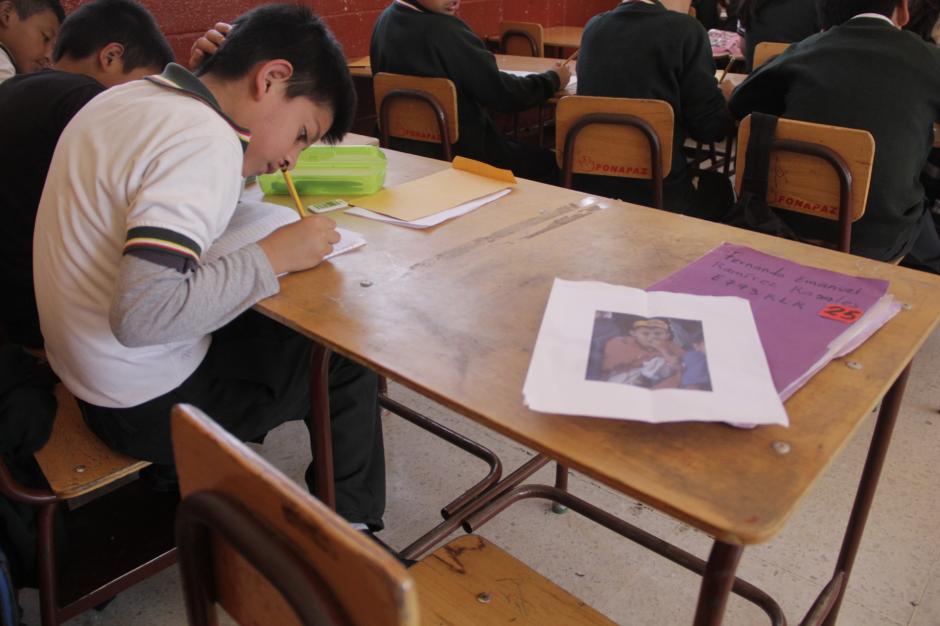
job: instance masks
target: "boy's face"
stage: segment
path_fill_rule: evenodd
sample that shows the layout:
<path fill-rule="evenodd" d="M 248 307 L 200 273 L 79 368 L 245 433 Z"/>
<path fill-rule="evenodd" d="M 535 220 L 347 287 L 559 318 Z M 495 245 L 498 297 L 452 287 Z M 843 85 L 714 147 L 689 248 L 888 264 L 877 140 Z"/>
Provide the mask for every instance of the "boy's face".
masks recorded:
<path fill-rule="evenodd" d="M 422 0 L 422 5 L 430 11 L 435 13 L 451 15 L 455 15 L 459 7 L 460 0 Z"/>
<path fill-rule="evenodd" d="M 295 166 L 299 152 L 317 141 L 331 127 L 333 120 L 332 112 L 326 107 L 318 105 L 306 97 L 287 98 L 282 89 L 270 99 L 252 122 L 250 128 L 252 139 L 245 154 L 243 165 L 243 175 L 247 176 L 275 172 L 279 169 L 289 169 Z"/>
<path fill-rule="evenodd" d="M 655 348 L 662 345 L 671 339 L 670 332 L 664 328 L 652 327 L 644 327 L 633 328 L 630 333 L 640 346 L 649 349 Z"/>
<path fill-rule="evenodd" d="M 52 10 L 46 10 L 32 15 L 22 21 L 11 4 L 4 2 L 0 4 L 0 30 L 3 36 L 3 42 L 9 49 L 20 72 L 25 73 L 35 72 L 49 65 L 52 53 L 54 40 L 59 29 L 59 22 Z"/>

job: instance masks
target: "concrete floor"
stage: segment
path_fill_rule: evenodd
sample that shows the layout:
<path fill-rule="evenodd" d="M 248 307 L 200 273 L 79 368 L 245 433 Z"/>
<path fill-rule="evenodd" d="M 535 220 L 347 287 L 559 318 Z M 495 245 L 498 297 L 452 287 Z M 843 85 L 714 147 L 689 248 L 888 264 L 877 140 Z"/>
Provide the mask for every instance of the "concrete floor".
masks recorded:
<path fill-rule="evenodd" d="M 940 626 L 940 381 L 936 375 L 940 361 L 940 330 L 931 337 L 916 360 L 889 455 L 840 618 L 840 624 L 852 626 Z M 574 514 L 554 515 L 543 501 L 528 501 L 516 505 L 484 527 L 480 533 L 623 625 L 690 624 L 700 578 Z M 871 415 L 779 536 L 769 543 L 746 550 L 738 574 L 772 593 L 793 624 L 798 622 L 831 572 L 873 426 Z M 461 454 L 395 416 L 385 418 L 389 482 L 387 528 L 381 536 L 391 546 L 402 547 L 438 521 L 437 509 L 483 474 L 484 464 Z M 178 572 L 175 567 L 118 596 L 103 612 L 88 612 L 67 623 L 76 626 L 156 626 L 185 624 Z M 710 545 L 709 537 L 574 473 L 569 487 L 578 495 L 705 558 Z M 391 394 L 492 448 L 510 469 L 532 456 L 529 451 L 395 385 Z M 263 454 L 301 484 L 307 449 L 305 428 L 296 422 L 277 429 L 264 443 Z M 768 623 L 759 609 L 732 595 L 725 623 L 734 626 Z M 35 592 L 23 593 L 28 625 L 39 624 Z M 550 482 L 552 476 L 547 468 L 536 477 Z M 451 475 L 442 475 L 441 466 L 449 467 Z"/>

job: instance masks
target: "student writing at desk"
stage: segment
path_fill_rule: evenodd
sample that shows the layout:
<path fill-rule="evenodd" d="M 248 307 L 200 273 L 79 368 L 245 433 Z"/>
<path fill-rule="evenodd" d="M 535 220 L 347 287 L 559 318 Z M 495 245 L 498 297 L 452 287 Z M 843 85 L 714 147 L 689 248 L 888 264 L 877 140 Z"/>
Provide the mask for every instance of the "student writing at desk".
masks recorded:
<path fill-rule="evenodd" d="M 459 123 L 459 140 L 456 145 L 456 154 L 511 170 L 518 176 L 546 182 L 555 182 L 557 174 L 553 153 L 540 147 L 509 140 L 494 125 L 484 108 L 507 112 L 523 111 L 544 102 L 569 82 L 570 70 L 560 63 L 550 71 L 526 77 L 518 77 L 498 71 L 494 56 L 486 49 L 485 45 L 456 14 L 460 0 L 395 0 L 378 18 L 372 34 L 370 56 L 373 73 L 386 72 L 426 77 L 447 78 L 456 86 Z M 440 150 L 433 144 L 403 139 L 392 139 L 392 148 L 436 158 Z"/>
<path fill-rule="evenodd" d="M 613 10 L 593 17 L 586 26 L 577 63 L 578 95 L 665 100 L 672 106 L 675 120 L 671 171 L 664 181 L 664 205 L 669 211 L 687 213 L 695 206 L 694 190 L 682 151 L 686 136 L 702 142 L 718 141 L 729 136 L 732 122 L 722 90 L 715 80 L 715 66 L 707 34 L 702 25 L 690 16 L 666 9 L 658 0 L 624 1 Z M 587 175 L 575 175 L 574 188 L 649 206 L 653 203 L 651 181 L 645 180 Z"/>
<path fill-rule="evenodd" d="M 940 273 L 940 245 L 931 214 L 924 207 L 924 189 L 919 179 L 933 142 L 933 123 L 940 118 L 940 49 L 899 28 L 908 21 L 908 0 L 819 0 L 820 16 L 826 31 L 799 42 L 749 76 L 732 95 L 729 107 L 740 119 L 754 110 L 799 120 L 867 130 L 873 135 L 876 147 L 866 213 L 852 228 L 852 253 L 888 262 L 907 254 L 906 264 Z M 785 211 L 779 215 L 799 233 L 817 239 L 830 239 L 837 222 Z"/>
<path fill-rule="evenodd" d="M 164 477 L 172 478 L 171 406 L 184 401 L 206 410 L 237 437 L 253 441 L 284 421 L 304 418 L 310 410 L 309 369 L 310 341 L 248 308 L 279 290 L 278 274 L 315 267 L 339 239 L 333 221 L 316 215 L 282 227 L 258 242 L 206 263 L 204 251 L 223 233 L 235 209 L 244 176 L 291 167 L 300 151 L 318 140 L 337 142 L 350 126 L 356 94 L 341 49 L 322 22 L 305 7 L 266 4 L 240 17 L 219 49 L 193 74 L 172 63 L 161 74 L 107 90 L 79 111 L 62 134 L 51 163 L 37 217 L 34 250 L 37 302 L 50 365 L 79 400 L 88 425 L 109 447 L 156 464 Z M 334 441 L 337 511 L 362 529 L 380 530 L 384 505 L 384 458 L 375 373 L 334 354 L 329 363 L 330 402 Z M 308 485 L 316 479 L 308 469 Z"/>

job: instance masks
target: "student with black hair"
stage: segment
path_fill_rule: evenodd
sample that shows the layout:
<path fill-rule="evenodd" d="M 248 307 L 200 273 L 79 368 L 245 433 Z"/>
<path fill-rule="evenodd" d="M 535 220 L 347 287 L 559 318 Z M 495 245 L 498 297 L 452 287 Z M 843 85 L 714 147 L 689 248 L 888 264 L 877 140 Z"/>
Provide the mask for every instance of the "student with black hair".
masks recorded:
<path fill-rule="evenodd" d="M 79 400 L 89 427 L 110 447 L 156 464 L 166 475 L 172 471 L 170 408 L 180 401 L 199 406 L 242 440 L 256 440 L 282 422 L 305 418 L 310 410 L 309 379 L 310 341 L 248 308 L 279 290 L 278 274 L 315 267 L 340 239 L 333 221 L 319 215 L 300 220 L 215 261 L 205 261 L 204 252 L 226 229 L 242 189 L 242 177 L 292 167 L 300 151 L 318 140 L 336 142 L 347 132 L 355 106 L 355 92 L 342 50 L 322 21 L 307 6 L 265 5 L 239 16 L 224 42 L 195 75 L 172 63 L 161 74 L 106 90 L 77 113 L 63 133 L 54 154 L 39 207 L 34 242 L 35 288 L 49 364 Z M 384 462 L 375 373 L 334 354 L 330 361 L 330 402 L 334 441 L 337 510 L 362 529 L 380 530 L 384 505 Z"/>
<path fill-rule="evenodd" d="M 425 77 L 447 78 L 454 83 L 457 93 L 459 140 L 454 147 L 457 154 L 511 170 L 518 176 L 545 182 L 556 182 L 557 170 L 553 153 L 540 147 L 510 140 L 496 127 L 486 112 L 486 108 L 509 113 L 523 111 L 543 103 L 569 82 L 570 72 L 561 62 L 545 73 L 521 77 L 499 71 L 494 57 L 466 24 L 456 16 L 460 0 L 394 0 L 377 19 L 372 33 L 370 59 L 373 73 L 386 72 Z M 390 147 L 408 152 L 438 158 L 440 153 L 438 145 L 417 141 L 394 138 Z"/>
<path fill-rule="evenodd" d="M 816 0 L 741 0 L 737 7 L 739 28 L 744 40 L 744 49 L 747 72 L 752 72 L 755 48 L 760 42 L 771 42 L 790 43 L 799 41 L 820 31 L 821 27 L 816 7 Z"/>
<path fill-rule="evenodd" d="M 734 92 L 729 105 L 739 119 L 754 111 L 805 121 L 866 130 L 874 136 L 876 148 L 865 215 L 852 226 L 852 253 L 888 262 L 908 254 L 906 263 L 935 272 L 940 271 L 940 244 L 931 215 L 924 207 L 924 189 L 919 179 L 933 141 L 933 123 L 940 119 L 940 49 L 899 28 L 908 21 L 908 0 L 819 0 L 820 17 L 825 31 L 792 45 L 788 50 L 754 72 Z M 786 212 L 779 213 L 799 234 L 818 239 L 831 239 L 837 222 Z"/>
<path fill-rule="evenodd" d="M 33 227 L 41 193 L 56 144 L 66 125 L 81 108 L 106 88 L 158 72 L 173 59 L 173 53 L 149 12 L 134 0 L 95 0 L 80 7 L 66 19 L 59 34 L 53 56 L 54 68 L 14 77 L 0 85 L 0 145 L 16 147 L 0 151 L 0 209 L 4 217 L 4 228 L 0 230 L 0 289 L 5 295 L 5 306 L 0 309 L 0 319 L 10 340 L 30 348 L 42 348 L 42 340 L 33 289 L 32 258 Z"/>
<path fill-rule="evenodd" d="M 687 137 L 706 143 L 729 137 L 732 122 L 722 90 L 715 78 L 715 67 L 707 33 L 701 24 L 689 15 L 669 10 L 657 0 L 626 0 L 612 10 L 595 16 L 586 24 L 577 63 L 578 95 L 626 98 L 661 99 L 671 104 L 674 115 L 674 130 L 671 171 L 664 181 L 663 207 L 673 212 L 688 213 L 695 207 L 693 186 L 682 149 Z M 652 183 L 648 180 L 576 174 L 573 185 L 580 190 L 649 206 L 653 203 Z"/>
<path fill-rule="evenodd" d="M 65 18 L 65 14 L 59 0 L 0 0 L 0 83 L 18 73 L 28 73 L 38 71 L 49 64 L 55 38 L 60 25 Z"/>

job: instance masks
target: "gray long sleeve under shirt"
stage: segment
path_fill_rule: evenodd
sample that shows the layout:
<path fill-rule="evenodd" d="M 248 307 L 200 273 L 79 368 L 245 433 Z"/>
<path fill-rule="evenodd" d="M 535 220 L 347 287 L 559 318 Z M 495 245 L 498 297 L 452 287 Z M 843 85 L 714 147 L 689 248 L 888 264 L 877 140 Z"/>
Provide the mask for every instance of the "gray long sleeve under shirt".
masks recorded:
<path fill-rule="evenodd" d="M 109 312 L 109 324 L 118 341 L 127 347 L 139 347 L 176 342 L 201 337 L 223 326 L 263 298 L 276 294 L 279 290 L 279 282 L 265 254 L 257 244 L 251 244 L 213 262 L 200 265 L 193 271 L 186 273 L 128 254 L 122 257 Z"/>

